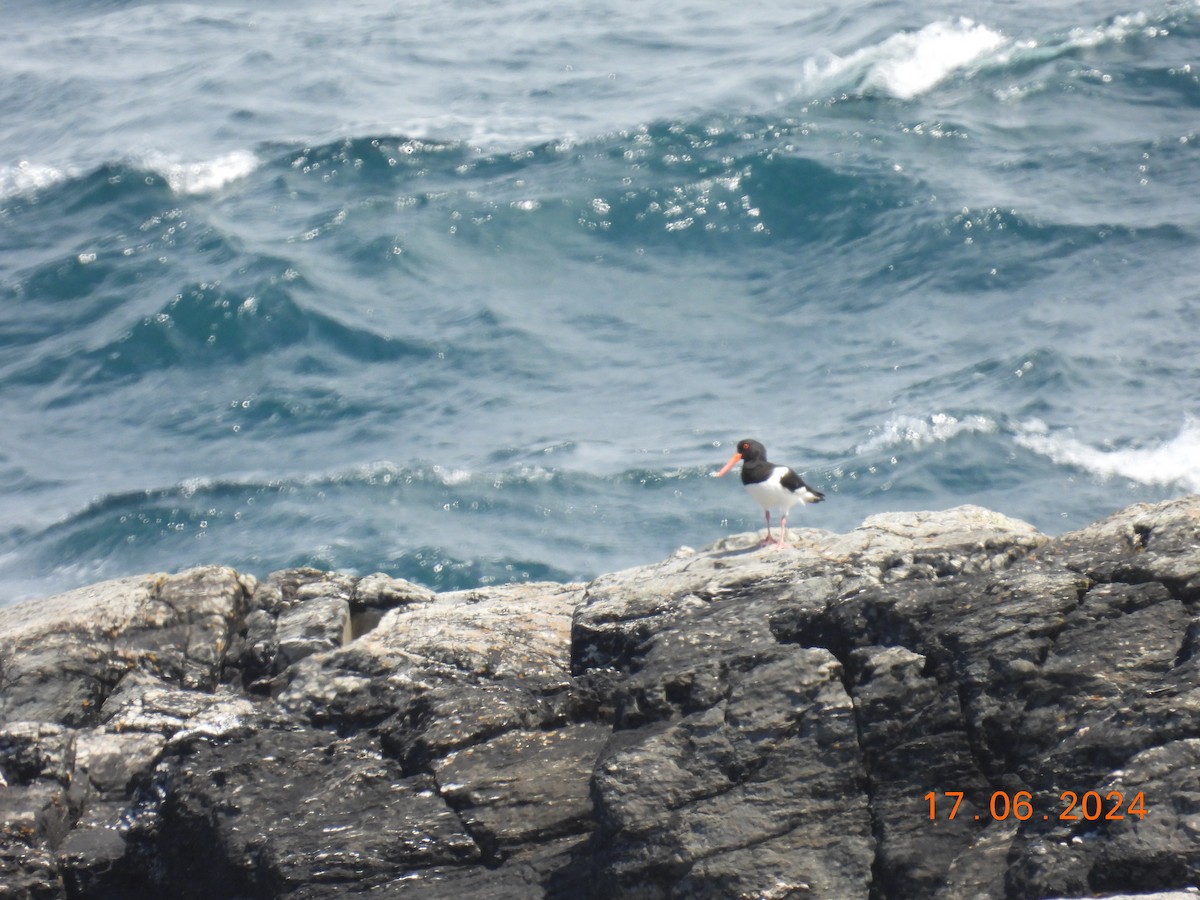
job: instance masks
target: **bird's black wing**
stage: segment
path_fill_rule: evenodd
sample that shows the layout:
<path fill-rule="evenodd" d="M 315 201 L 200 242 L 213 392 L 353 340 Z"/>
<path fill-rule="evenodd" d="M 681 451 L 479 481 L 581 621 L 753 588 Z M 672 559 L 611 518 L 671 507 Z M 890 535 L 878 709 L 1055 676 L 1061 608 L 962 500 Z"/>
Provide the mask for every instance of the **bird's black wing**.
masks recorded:
<path fill-rule="evenodd" d="M 790 491 L 797 491 L 808 486 L 805 483 L 795 471 L 789 468 L 784 473 L 780 482 L 783 487 Z"/>
<path fill-rule="evenodd" d="M 789 491 L 798 492 L 803 490 L 815 496 L 816 500 L 815 502 L 824 499 L 824 494 L 808 485 L 803 480 L 796 472 L 789 468 L 784 474 L 781 480 L 781 485 Z"/>

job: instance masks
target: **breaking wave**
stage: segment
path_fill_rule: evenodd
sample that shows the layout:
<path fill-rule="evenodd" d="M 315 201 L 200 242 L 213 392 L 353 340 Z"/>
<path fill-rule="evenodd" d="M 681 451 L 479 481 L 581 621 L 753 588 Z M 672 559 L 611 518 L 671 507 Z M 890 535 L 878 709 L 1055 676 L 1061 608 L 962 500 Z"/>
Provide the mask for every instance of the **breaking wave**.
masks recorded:
<path fill-rule="evenodd" d="M 808 94 L 826 93 L 832 90 L 847 90 L 859 94 L 876 94 L 906 100 L 927 92 L 954 74 L 967 71 L 1008 43 L 1003 35 L 968 18 L 935 22 L 918 30 L 897 33 L 875 45 L 860 49 L 844 57 L 832 55 L 806 62 L 804 84 Z"/>
<path fill-rule="evenodd" d="M 1044 422 L 1034 421 L 1027 423 L 1015 439 L 1017 444 L 1033 452 L 1047 457 L 1057 464 L 1078 468 L 1102 479 L 1123 478 L 1147 485 L 1176 485 L 1192 491 L 1200 491 L 1200 420 L 1188 418 L 1174 437 L 1144 446 L 1095 446 L 1080 440 L 1067 431 L 1051 430 Z"/>

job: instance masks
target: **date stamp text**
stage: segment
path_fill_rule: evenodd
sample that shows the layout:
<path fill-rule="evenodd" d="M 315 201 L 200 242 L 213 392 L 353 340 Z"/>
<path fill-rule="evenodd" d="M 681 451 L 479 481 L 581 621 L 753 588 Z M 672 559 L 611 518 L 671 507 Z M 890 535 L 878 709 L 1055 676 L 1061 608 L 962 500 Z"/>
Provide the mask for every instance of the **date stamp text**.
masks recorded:
<path fill-rule="evenodd" d="M 977 821 L 989 819 L 999 821 L 1013 818 L 1019 821 L 1025 821 L 1039 817 L 1045 821 L 1055 818 L 1064 822 L 1087 821 L 1112 821 L 1135 817 L 1142 821 L 1147 814 L 1144 793 L 1140 791 L 1127 800 L 1123 792 L 1114 790 L 1102 795 L 1099 791 L 1087 791 L 1081 795 L 1074 791 L 1063 791 L 1053 809 L 1037 809 L 1031 792 L 1022 790 L 1011 794 L 1006 791 L 996 791 L 991 794 L 987 809 L 972 816 Z M 965 795 L 963 791 L 930 791 L 924 797 L 928 804 L 928 819 L 935 821 L 956 819 Z"/>

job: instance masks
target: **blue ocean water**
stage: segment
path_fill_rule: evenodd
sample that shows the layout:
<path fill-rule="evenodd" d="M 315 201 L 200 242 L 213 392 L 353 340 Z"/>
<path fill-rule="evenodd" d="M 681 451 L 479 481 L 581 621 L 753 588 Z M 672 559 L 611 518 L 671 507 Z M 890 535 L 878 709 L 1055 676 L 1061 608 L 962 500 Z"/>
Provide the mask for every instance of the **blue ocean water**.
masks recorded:
<path fill-rule="evenodd" d="M 791 525 L 847 530 L 875 512 L 981 503 L 1059 534 L 1130 504 L 1200 489 L 1200 3 L 921 4 L 901 2 L 652 5 L 604 0 L 568 8 L 524 1 L 291 3 L 8 0 L 0 55 L 0 604 L 125 574 L 220 562 L 259 575 L 294 564 L 400 575 L 443 590 L 520 579 L 582 579 L 761 526 L 761 513 L 734 478 L 711 479 L 740 437 L 756 437 L 829 498 L 793 514 Z"/>

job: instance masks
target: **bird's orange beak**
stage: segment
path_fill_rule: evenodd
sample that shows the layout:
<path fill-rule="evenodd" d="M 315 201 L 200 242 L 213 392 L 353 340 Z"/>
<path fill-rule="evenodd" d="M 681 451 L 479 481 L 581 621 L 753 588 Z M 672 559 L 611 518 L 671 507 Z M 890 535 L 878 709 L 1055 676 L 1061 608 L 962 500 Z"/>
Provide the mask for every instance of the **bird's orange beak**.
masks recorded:
<path fill-rule="evenodd" d="M 727 473 L 742 457 L 740 452 L 736 452 L 728 461 L 721 470 L 716 473 L 715 477 L 720 477 Z"/>

